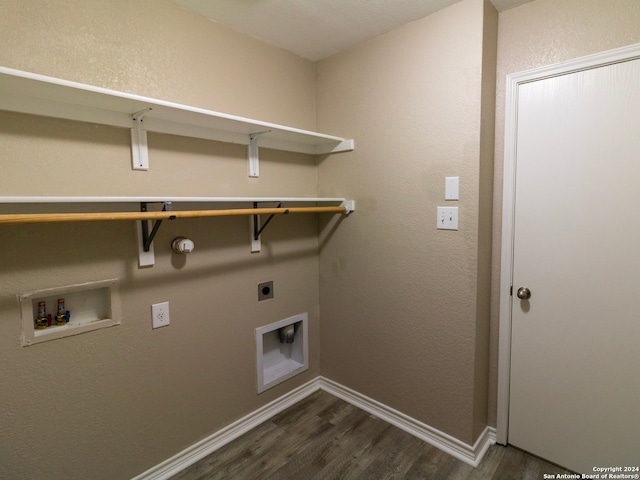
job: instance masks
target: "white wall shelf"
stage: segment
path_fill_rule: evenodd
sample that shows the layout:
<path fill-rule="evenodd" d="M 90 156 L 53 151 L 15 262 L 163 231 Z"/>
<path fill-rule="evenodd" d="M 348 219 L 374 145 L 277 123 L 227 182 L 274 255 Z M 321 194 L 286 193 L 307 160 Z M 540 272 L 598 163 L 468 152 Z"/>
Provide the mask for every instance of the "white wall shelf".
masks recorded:
<path fill-rule="evenodd" d="M 335 203 L 339 204 L 347 200 L 343 197 L 276 197 L 272 196 L 254 197 L 228 196 L 224 197 L 206 196 L 0 196 L 0 204 L 85 204 L 89 203 L 98 204 L 115 204 L 149 202 L 147 203 L 164 202 L 187 203 L 231 203 L 274 202 L 303 203 L 307 204 L 314 203 Z"/>
<path fill-rule="evenodd" d="M 249 154 L 249 176 L 258 176 L 257 157 L 258 146 L 274 149 L 316 155 L 348 151 L 354 148 L 353 140 L 246 118 L 98 87 L 4 67 L 0 67 L 0 110 L 10 111 L 87 122 L 131 129 L 132 139 L 132 169 L 148 170 L 147 131 L 193 137 L 251 146 Z"/>

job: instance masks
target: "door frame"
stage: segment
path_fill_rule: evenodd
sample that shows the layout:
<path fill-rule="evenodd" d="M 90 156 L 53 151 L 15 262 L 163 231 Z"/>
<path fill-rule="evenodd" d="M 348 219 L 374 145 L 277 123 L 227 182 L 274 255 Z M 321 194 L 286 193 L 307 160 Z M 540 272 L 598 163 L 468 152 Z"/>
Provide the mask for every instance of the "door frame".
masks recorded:
<path fill-rule="evenodd" d="M 497 392 L 497 411 L 496 442 L 504 445 L 508 444 L 509 399 L 511 355 L 512 303 L 513 243 L 514 239 L 515 211 L 517 127 L 518 111 L 518 96 L 519 86 L 523 84 L 622 62 L 640 59 L 640 43 L 582 57 L 564 62 L 508 75 L 506 93 L 505 118 L 502 226 L 499 333 Z"/>

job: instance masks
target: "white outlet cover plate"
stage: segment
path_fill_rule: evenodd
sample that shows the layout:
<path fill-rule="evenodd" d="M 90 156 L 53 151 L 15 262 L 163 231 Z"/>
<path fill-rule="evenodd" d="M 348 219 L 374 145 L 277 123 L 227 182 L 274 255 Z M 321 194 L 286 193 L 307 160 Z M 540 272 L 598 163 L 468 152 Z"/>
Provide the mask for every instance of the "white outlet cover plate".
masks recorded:
<path fill-rule="evenodd" d="M 164 302 L 160 303 L 151 305 L 152 315 L 152 326 L 154 329 L 166 326 L 170 324 L 169 306 L 169 302 Z"/>
<path fill-rule="evenodd" d="M 458 207 L 437 207 L 437 229 L 444 230 L 458 230 Z"/>

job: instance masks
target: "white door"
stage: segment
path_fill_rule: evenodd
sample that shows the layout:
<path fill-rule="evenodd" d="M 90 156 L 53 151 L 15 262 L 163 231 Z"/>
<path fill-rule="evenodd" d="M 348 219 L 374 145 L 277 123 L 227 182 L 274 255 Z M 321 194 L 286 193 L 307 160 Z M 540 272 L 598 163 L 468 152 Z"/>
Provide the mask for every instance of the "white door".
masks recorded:
<path fill-rule="evenodd" d="M 596 467 L 640 467 L 640 60 L 631 60 L 521 84 L 517 93 L 517 125 L 512 274 L 511 349 L 508 443 L 580 473 L 593 474 Z M 519 299 L 516 292 L 522 287 L 530 290 L 530 299 Z"/>

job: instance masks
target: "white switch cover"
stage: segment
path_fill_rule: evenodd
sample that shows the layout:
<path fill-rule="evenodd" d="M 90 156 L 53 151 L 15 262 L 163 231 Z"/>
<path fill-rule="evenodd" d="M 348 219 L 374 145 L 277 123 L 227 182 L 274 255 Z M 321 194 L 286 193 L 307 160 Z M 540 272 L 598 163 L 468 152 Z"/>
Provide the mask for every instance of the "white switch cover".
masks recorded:
<path fill-rule="evenodd" d="M 169 307 L 169 302 L 165 302 L 161 303 L 151 305 L 152 313 L 152 326 L 154 329 L 166 326 L 170 324 Z"/>
<path fill-rule="evenodd" d="M 459 200 L 459 177 L 445 177 L 445 200 Z"/>
<path fill-rule="evenodd" d="M 458 207 L 437 207 L 437 229 L 446 230 L 458 230 Z"/>

